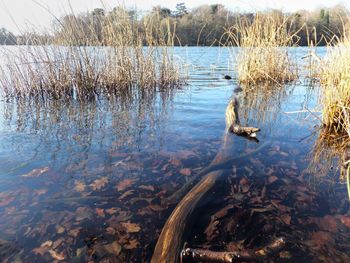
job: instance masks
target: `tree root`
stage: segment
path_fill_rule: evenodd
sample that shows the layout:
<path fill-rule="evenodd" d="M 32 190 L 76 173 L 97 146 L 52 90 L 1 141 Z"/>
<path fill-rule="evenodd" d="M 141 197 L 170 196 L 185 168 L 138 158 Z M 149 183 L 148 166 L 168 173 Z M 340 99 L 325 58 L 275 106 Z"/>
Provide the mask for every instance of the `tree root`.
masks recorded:
<path fill-rule="evenodd" d="M 181 251 L 181 262 L 186 262 L 186 260 L 191 260 L 191 262 L 204 262 L 202 263 L 211 262 L 222 263 L 245 262 L 252 262 L 261 261 L 277 253 L 284 248 L 285 244 L 284 238 L 277 238 L 276 240 L 264 247 L 254 250 L 235 251 L 229 252 L 217 252 L 208 250 L 187 248 Z"/>

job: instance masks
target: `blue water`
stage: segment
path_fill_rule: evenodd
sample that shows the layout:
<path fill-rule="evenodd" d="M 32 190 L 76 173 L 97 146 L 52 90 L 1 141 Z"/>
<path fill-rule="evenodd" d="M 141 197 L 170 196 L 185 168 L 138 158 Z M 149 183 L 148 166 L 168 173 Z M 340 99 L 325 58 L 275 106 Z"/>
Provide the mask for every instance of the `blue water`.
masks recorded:
<path fill-rule="evenodd" d="M 84 262 L 89 260 L 116 259 L 122 262 L 140 262 L 149 260 L 162 226 L 174 207 L 162 205 L 162 200 L 172 195 L 195 174 L 210 163 L 220 148 L 225 129 L 225 109 L 232 96 L 238 96 L 241 102 L 240 117 L 243 124 L 260 127 L 259 143 L 229 134 L 231 142 L 230 151 L 233 157 L 256 150 L 263 144 L 267 144 L 258 154 L 228 165 L 229 169 L 250 162 L 247 166 L 260 178 L 266 176 L 268 168 L 275 169 L 275 175 L 283 182 L 285 176 L 291 176 L 290 185 L 299 177 L 297 187 L 306 186 L 306 192 L 318 195 L 326 190 L 335 194 L 307 204 L 304 209 L 311 212 L 304 214 L 299 218 L 332 216 L 339 227 L 331 233 L 319 226 L 303 226 L 298 223 L 299 216 L 294 206 L 291 225 L 310 234 L 304 237 L 310 243 L 303 243 L 308 253 L 290 249 L 290 262 L 300 262 L 317 253 L 327 259 L 331 256 L 339 262 L 350 257 L 345 248 L 349 247 L 350 233 L 345 223 L 349 215 L 346 188 L 334 170 L 319 178 L 308 170 L 317 133 L 315 126 L 319 125 L 320 112 L 311 113 L 307 110 L 319 110 L 317 101 L 318 87 L 310 88 L 305 78 L 281 88 L 272 89 L 268 92 L 257 91 L 233 93 L 238 86 L 236 79 L 224 80 L 223 75 L 235 76 L 233 62 L 237 49 L 185 47 L 175 49 L 175 54 L 187 65 L 189 78 L 185 86 L 176 91 L 151 93 L 142 96 L 136 92 L 132 97 L 106 100 L 81 105 L 75 102 L 63 105 L 59 103 L 46 105 L 0 101 L 0 239 L 14 249 L 0 250 L 0 255 L 9 262 L 19 259 L 23 262 L 48 262 L 60 258 L 68 261 Z M 291 52 L 301 66 L 308 51 L 304 48 L 291 48 Z M 315 245 L 313 233 L 320 233 L 330 239 L 327 244 Z M 122 251 L 111 253 L 105 246 L 117 241 Z M 330 174 L 334 177 L 330 184 L 321 180 Z M 314 211 L 320 204 L 328 207 L 327 211 Z M 321 48 L 318 53 L 323 56 L 327 50 Z M 335 199 L 342 203 L 340 210 Z M 273 200 L 277 196 L 267 196 Z"/>

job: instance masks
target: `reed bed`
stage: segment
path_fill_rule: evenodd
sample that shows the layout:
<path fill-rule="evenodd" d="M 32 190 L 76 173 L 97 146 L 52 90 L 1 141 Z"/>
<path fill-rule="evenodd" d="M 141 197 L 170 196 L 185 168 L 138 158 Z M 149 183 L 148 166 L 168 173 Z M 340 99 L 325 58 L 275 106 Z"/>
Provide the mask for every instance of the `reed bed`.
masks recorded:
<path fill-rule="evenodd" d="M 161 21 L 156 13 L 143 18 L 143 23 L 136 23 L 136 17 L 131 17 L 129 12 L 122 8 L 115 8 L 109 16 L 95 17 L 93 22 L 83 22 L 73 15 L 66 16 L 63 22 L 59 22 L 55 29 L 55 34 L 51 41 L 40 46 L 25 45 L 15 50 L 7 49 L 2 49 L 1 56 L 6 59 L 0 66 L 0 93 L 9 98 L 19 98 L 64 99 L 76 99 L 81 100 L 95 98 L 101 94 L 110 95 L 127 91 L 135 87 L 143 89 L 167 89 L 176 87 L 183 84 L 185 73 L 180 61 L 173 55 L 174 29 L 170 27 L 170 22 Z"/>
<path fill-rule="evenodd" d="M 329 47 L 327 55 L 323 61 L 322 70 L 320 77 L 321 86 L 322 86 L 320 99 L 323 107 L 322 116 L 324 127 L 330 134 L 341 134 L 346 133 L 350 138 L 350 39 L 345 39 L 333 47 Z"/>
<path fill-rule="evenodd" d="M 248 86 L 264 83 L 284 84 L 297 78 L 297 71 L 296 66 L 288 52 L 287 47 L 291 45 L 295 35 L 288 30 L 288 18 L 275 13 L 267 14 L 256 13 L 251 20 L 243 19 L 237 21 L 235 26 L 228 28 L 226 32 L 230 41 L 229 45 L 240 47 L 236 59 L 236 67 L 239 82 Z"/>

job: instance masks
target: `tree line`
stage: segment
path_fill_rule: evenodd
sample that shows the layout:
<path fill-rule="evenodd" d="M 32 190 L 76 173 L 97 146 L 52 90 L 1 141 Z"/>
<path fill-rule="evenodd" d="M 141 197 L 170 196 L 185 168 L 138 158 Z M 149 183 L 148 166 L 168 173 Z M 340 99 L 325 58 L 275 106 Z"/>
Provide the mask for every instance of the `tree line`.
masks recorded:
<path fill-rule="evenodd" d="M 252 21 L 255 14 L 232 11 L 220 4 L 210 5 L 203 5 L 190 10 L 183 3 L 179 3 L 174 10 L 157 6 L 144 15 L 134 10 L 127 10 L 117 7 L 110 11 L 98 8 L 92 11 L 76 15 L 69 14 L 62 17 L 54 23 L 51 34 L 42 34 L 35 32 L 27 33 L 16 36 L 4 28 L 0 29 L 0 44 L 6 45 L 41 44 L 51 43 L 81 45 L 108 45 L 109 32 L 113 24 L 118 25 L 121 13 L 127 16 L 130 21 L 134 34 L 149 34 L 143 25 L 152 22 L 158 27 L 163 29 L 164 34 L 171 34 L 174 46 L 213 46 L 224 45 L 227 40 L 225 33 L 228 28 L 233 27 L 241 21 Z M 270 10 L 262 12 L 262 15 L 271 15 L 286 16 L 289 30 L 295 34 L 294 44 L 304 46 L 311 44 L 325 45 L 334 38 L 343 38 L 347 33 L 346 29 L 350 27 L 349 18 L 350 13 L 344 6 L 338 5 L 331 8 L 325 8 L 312 11 L 301 10 L 293 13 L 284 13 L 279 10 Z"/>

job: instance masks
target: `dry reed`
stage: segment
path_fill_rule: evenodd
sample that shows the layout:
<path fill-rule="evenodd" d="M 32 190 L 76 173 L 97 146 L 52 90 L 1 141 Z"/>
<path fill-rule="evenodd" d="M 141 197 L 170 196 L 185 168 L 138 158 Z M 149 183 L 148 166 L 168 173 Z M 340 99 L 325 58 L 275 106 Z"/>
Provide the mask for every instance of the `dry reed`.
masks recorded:
<path fill-rule="evenodd" d="M 138 22 L 135 17 L 131 17 L 129 12 L 122 8 L 115 8 L 110 15 L 101 17 L 94 17 L 94 23 L 86 22 L 82 23 L 77 16 L 73 15 L 66 16 L 64 22 L 59 22 L 55 29 L 53 43 L 45 43 L 41 46 L 22 46 L 15 50 L 3 49 L 1 56 L 5 58 L 5 62 L 0 65 L 0 92 L 7 97 L 24 98 L 33 97 L 45 99 L 70 99 L 75 98 L 79 100 L 90 99 L 102 94 L 109 95 L 126 91 L 134 87 L 143 88 L 165 89 L 175 87 L 183 83 L 181 63 L 175 57 L 173 53 L 173 42 L 175 29 L 170 27 L 170 22 L 161 22 L 157 14 L 149 15 L 142 19 L 143 23 Z"/>
<path fill-rule="evenodd" d="M 256 13 L 251 21 L 245 19 L 237 20 L 236 25 L 226 30 L 229 37 L 231 45 L 240 47 L 236 58 L 238 78 L 240 83 L 248 85 L 254 85 L 262 83 L 273 83 L 282 84 L 294 80 L 297 76 L 297 70 L 288 52 L 287 47 L 290 46 L 295 35 L 288 30 L 288 18 L 274 13 L 266 14 Z"/>
<path fill-rule="evenodd" d="M 320 76 L 321 86 L 322 86 L 320 99 L 323 107 L 323 123 L 328 132 L 337 134 L 340 133 L 345 133 L 350 137 L 350 60 L 350 39 L 345 39 L 336 45 L 336 46 L 328 48 L 328 53 L 323 61 L 322 71 Z"/>

